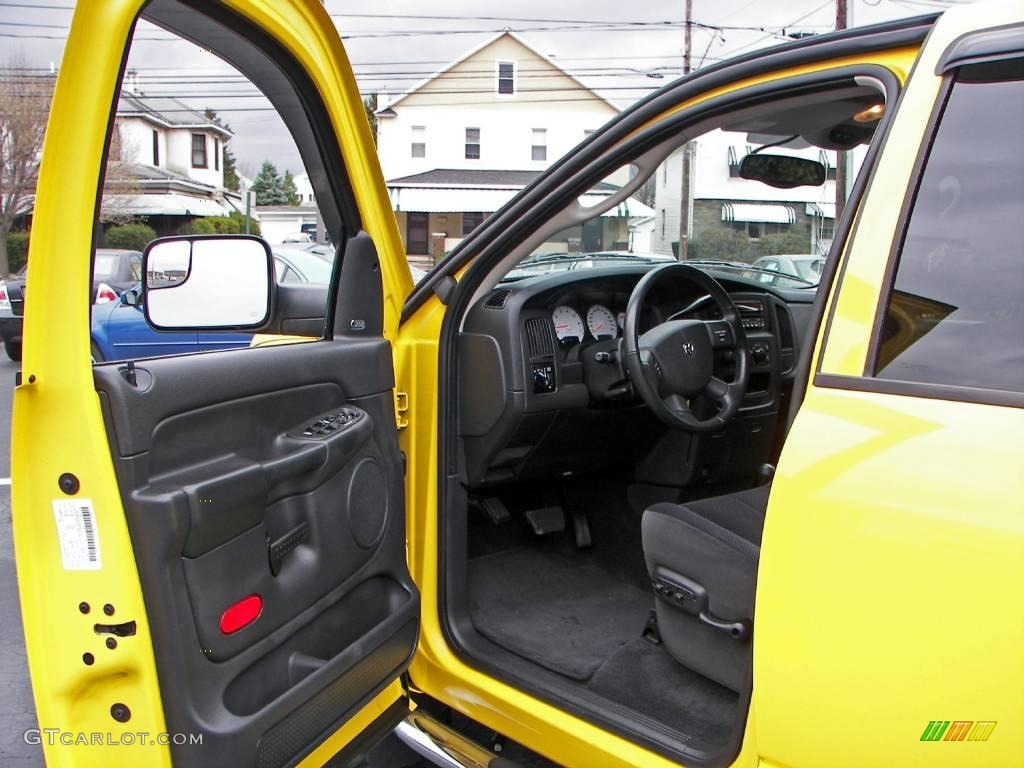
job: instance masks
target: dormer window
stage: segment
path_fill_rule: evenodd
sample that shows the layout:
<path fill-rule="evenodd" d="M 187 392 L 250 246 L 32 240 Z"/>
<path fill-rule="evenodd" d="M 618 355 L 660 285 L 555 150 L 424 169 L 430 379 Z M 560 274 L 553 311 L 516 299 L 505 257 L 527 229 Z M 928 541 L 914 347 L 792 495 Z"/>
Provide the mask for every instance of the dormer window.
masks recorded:
<path fill-rule="evenodd" d="M 192 134 L 192 168 L 208 168 L 207 160 L 206 134 Z"/>
<path fill-rule="evenodd" d="M 499 61 L 497 64 L 497 77 L 496 92 L 500 95 L 514 95 L 515 91 L 515 62 L 507 61 Z"/>

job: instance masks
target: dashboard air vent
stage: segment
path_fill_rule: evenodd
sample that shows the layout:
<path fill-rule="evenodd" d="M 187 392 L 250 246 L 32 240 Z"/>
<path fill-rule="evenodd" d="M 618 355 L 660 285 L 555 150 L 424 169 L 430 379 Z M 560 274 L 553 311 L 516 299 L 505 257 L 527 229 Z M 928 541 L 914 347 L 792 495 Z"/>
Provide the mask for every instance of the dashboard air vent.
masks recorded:
<path fill-rule="evenodd" d="M 547 318 L 533 318 L 526 321 L 525 327 L 528 347 L 531 359 L 546 358 L 554 358 L 554 347 L 553 343 L 554 331 L 551 320 Z"/>
<path fill-rule="evenodd" d="M 504 308 L 508 297 L 510 295 L 511 291 L 507 289 L 495 289 L 491 293 L 484 302 L 484 306 L 490 308 Z"/>

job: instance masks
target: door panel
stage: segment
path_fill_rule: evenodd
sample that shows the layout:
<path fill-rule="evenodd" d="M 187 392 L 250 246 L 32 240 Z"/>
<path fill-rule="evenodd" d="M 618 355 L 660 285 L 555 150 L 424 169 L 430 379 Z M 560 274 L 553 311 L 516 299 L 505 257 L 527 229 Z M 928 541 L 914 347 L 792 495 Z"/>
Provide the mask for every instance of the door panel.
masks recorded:
<path fill-rule="evenodd" d="M 217 354 L 147 360 L 136 364 L 134 386 L 118 364 L 95 367 L 95 380 L 108 424 L 122 496 L 150 618 L 169 732 L 203 732 L 203 744 L 171 747 L 176 764 L 287 764 L 309 749 L 356 708 L 370 699 L 407 664 L 416 644 L 419 601 L 405 564 L 402 466 L 396 438 L 390 345 L 380 337 L 222 352 Z M 256 594 L 263 603 L 255 620 L 227 634 L 221 622 L 226 609 Z M 309 428 L 324 417 L 346 413 L 344 425 L 323 435 Z"/>

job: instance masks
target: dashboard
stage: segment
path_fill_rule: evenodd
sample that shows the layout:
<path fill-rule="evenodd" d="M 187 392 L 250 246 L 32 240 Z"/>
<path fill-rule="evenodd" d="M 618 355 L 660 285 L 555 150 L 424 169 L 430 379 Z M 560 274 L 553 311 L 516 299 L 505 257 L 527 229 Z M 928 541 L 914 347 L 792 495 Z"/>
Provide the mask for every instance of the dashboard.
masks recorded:
<path fill-rule="evenodd" d="M 542 275 L 496 286 L 467 312 L 460 336 L 460 437 L 464 440 L 468 484 L 474 487 L 597 469 L 611 455 L 628 464 L 630 451 L 650 451 L 664 431 L 637 398 L 618 358 L 627 305 L 632 291 L 651 266 L 641 265 Z M 781 289 L 744 278 L 712 273 L 730 295 L 740 315 L 750 359 L 750 384 L 736 421 L 741 425 L 754 422 L 762 440 L 774 431 L 781 403 L 795 369 L 801 338 L 809 324 L 814 291 Z M 719 307 L 695 283 L 665 281 L 652 287 L 638 322 L 640 333 L 670 319 L 720 320 Z M 730 378 L 732 365 L 731 352 L 721 351 L 715 361 L 716 375 Z"/>

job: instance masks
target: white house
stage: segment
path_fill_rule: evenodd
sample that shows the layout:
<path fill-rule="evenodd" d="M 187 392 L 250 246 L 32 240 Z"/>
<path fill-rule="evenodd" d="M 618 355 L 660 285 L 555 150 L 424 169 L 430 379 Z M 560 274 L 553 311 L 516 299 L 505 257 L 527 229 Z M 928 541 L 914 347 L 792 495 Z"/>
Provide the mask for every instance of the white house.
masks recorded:
<path fill-rule="evenodd" d="M 697 256 L 702 235 L 714 230 L 732 230 L 744 233 L 749 240 L 756 241 L 765 235 L 794 232 L 806 238 L 806 252 L 826 253 L 831 244 L 835 214 L 835 153 L 812 147 L 797 149 L 787 147 L 774 150 L 782 154 L 804 157 L 822 162 L 827 168 L 827 181 L 820 187 L 805 186 L 788 189 L 777 189 L 756 181 L 739 178 L 739 162 L 759 145 L 749 144 L 745 133 L 714 130 L 692 141 L 691 204 L 689 241 L 698 243 Z M 655 217 L 649 239 L 653 252 L 671 254 L 680 237 L 683 153 L 681 148 L 657 169 L 655 185 Z"/>
<path fill-rule="evenodd" d="M 616 105 L 582 83 L 513 32 L 501 32 L 378 109 L 378 154 L 408 254 L 437 256 L 453 247 L 489 214 L 499 208 L 541 172 L 620 111 Z M 631 198 L 632 211 L 617 211 L 618 217 L 653 213 Z"/>
<path fill-rule="evenodd" d="M 148 96 L 134 91 L 130 75 L 124 84 L 116 112 L 117 141 L 113 144 L 122 180 L 112 180 L 109 193 L 104 195 L 103 208 L 123 215 L 144 216 L 159 233 L 174 231 L 192 218 L 199 216 L 227 216 L 233 210 L 243 210 L 241 196 L 224 188 L 223 152 L 225 144 L 233 136 L 232 132 L 174 98 L 163 96 Z"/>

